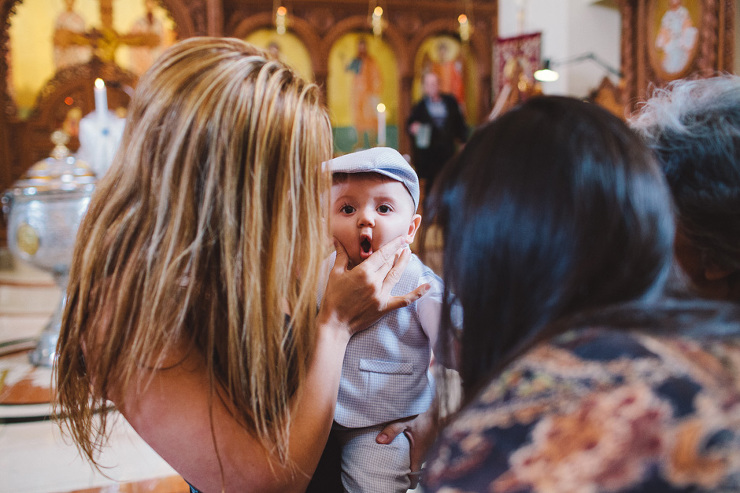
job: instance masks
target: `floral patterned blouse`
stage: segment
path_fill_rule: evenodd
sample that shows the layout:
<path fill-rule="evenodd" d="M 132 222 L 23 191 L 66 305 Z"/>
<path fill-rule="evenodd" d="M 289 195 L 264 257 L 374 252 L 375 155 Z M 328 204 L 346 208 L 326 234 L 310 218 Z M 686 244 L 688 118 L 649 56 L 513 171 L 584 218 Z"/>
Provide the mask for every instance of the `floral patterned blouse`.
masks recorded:
<path fill-rule="evenodd" d="M 651 336 L 644 333 L 589 328 L 563 334 L 550 343 L 537 346 L 490 383 L 442 432 L 426 464 L 423 492 L 558 493 L 627 492 L 740 491 L 740 339 L 696 338 L 674 336 Z"/>

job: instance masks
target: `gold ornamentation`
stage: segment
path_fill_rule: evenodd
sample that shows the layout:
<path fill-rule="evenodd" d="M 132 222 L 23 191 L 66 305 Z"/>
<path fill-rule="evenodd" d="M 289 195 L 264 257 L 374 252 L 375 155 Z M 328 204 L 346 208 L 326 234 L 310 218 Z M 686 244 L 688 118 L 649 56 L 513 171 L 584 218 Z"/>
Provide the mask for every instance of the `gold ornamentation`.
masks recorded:
<path fill-rule="evenodd" d="M 35 255 L 39 248 L 40 242 L 39 236 L 36 230 L 32 226 L 27 223 L 23 223 L 16 229 L 16 242 L 19 250 L 26 253 L 31 256 Z"/>

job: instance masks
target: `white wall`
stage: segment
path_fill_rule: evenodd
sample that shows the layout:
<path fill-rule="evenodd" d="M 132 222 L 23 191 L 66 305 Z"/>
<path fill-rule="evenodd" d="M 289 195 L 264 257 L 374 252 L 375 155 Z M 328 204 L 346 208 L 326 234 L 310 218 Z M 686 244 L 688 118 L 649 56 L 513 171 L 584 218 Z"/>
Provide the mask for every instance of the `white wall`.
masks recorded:
<path fill-rule="evenodd" d="M 499 37 L 506 37 L 533 32 L 542 32 L 542 59 L 551 59 L 560 75 L 559 81 L 543 83 L 543 92 L 550 94 L 562 94 L 580 97 L 587 96 L 590 91 L 598 86 L 602 79 L 608 72 L 591 60 L 558 66 L 557 63 L 590 52 L 614 68 L 619 69 L 620 56 L 621 20 L 617 7 L 608 6 L 611 2 L 588 0 L 499 0 Z M 523 23 L 520 13 L 523 9 Z M 611 76 L 615 83 L 618 78 Z"/>

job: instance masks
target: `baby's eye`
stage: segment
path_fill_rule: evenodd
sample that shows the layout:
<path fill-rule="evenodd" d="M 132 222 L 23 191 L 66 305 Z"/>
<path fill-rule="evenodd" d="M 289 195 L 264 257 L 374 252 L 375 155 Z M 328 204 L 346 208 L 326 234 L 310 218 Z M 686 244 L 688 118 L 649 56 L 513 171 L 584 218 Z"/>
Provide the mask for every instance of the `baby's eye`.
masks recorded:
<path fill-rule="evenodd" d="M 355 210 L 356 209 L 352 206 L 347 204 L 345 205 L 344 205 L 340 208 L 340 212 L 344 214 L 350 214 L 354 212 Z"/>
<path fill-rule="evenodd" d="M 384 214 L 387 213 L 391 212 L 392 210 L 390 206 L 383 204 L 385 205 L 380 205 L 377 209 L 377 211 Z"/>

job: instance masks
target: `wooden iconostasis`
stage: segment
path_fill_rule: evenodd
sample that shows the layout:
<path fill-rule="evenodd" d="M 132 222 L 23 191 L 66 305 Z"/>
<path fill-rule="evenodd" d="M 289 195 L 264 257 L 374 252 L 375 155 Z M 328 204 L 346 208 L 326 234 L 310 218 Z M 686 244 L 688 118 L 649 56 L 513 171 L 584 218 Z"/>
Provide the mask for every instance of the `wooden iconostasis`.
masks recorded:
<path fill-rule="evenodd" d="M 0 20 L 3 24 L 0 53 L 0 189 L 7 189 L 30 165 L 47 156 L 53 146 L 49 138 L 53 130 L 64 129 L 73 136 L 69 145 L 74 151 L 79 144 L 76 135 L 78 119 L 94 110 L 93 81 L 99 77 L 106 80 L 109 108 L 124 114 L 138 77 L 161 51 L 177 40 L 200 35 L 230 36 L 244 39 L 264 49 L 322 87 L 333 124 L 336 153 L 378 144 L 377 103 L 385 104 L 386 144 L 408 153 L 411 147 L 403 128 L 412 103 L 421 97 L 420 74 L 427 69 L 440 73 L 443 89 L 456 94 L 471 126 L 483 120 L 491 107 L 492 47 L 496 38 L 497 1 L 442 0 L 413 2 L 394 0 L 371 2 L 384 9 L 377 36 L 373 31 L 373 11 L 366 0 L 286 1 L 285 32 L 278 33 L 276 11 L 279 3 L 249 0 L 0 0 Z M 460 14 L 467 14 L 469 38 L 461 34 Z M 367 70 L 356 70 L 361 62 Z"/>
<path fill-rule="evenodd" d="M 6 189 L 33 163 L 49 154 L 51 131 L 62 128 L 74 135 L 69 146 L 74 150 L 79 143 L 74 138 L 78 119 L 94 109 L 93 80 L 99 76 L 107 82 L 109 108 L 124 112 L 139 75 L 156 55 L 176 40 L 199 35 L 234 36 L 259 45 L 322 87 L 334 126 L 335 150 L 339 154 L 378 143 L 376 103 L 386 105 L 386 144 L 408 153 L 411 145 L 402 127 L 412 105 L 420 96 L 420 73 L 431 69 L 440 74 L 444 90 L 456 94 L 471 127 L 485 121 L 498 94 L 497 51 L 498 0 L 370 0 L 311 0 L 272 2 L 257 0 L 0 0 L 0 190 Z M 625 77 L 617 84 L 602 84 L 594 93 L 592 99 L 614 109 L 629 112 L 652 84 L 661 86 L 678 77 L 701 76 L 732 70 L 736 0 L 615 0 L 622 16 L 621 71 Z M 383 6 L 380 35 L 373 34 L 373 6 Z M 286 8 L 285 33 L 278 33 L 276 10 L 282 3 Z M 469 40 L 462 33 L 459 14 L 467 14 Z M 681 32 L 672 33 L 668 25 L 688 26 Z M 370 71 L 356 70 L 363 60 Z"/>

